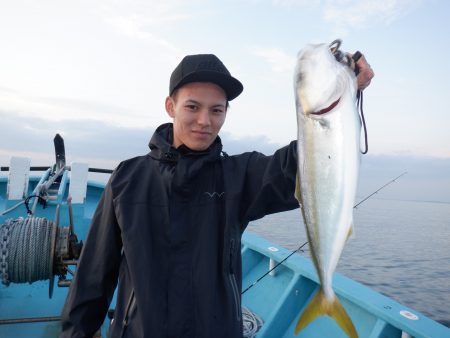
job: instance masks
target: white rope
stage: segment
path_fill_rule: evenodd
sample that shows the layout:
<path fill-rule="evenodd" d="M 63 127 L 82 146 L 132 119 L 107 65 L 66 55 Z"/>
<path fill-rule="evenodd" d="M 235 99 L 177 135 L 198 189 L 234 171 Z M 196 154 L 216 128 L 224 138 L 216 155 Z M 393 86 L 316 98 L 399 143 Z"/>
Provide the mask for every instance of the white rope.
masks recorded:
<path fill-rule="evenodd" d="M 243 336 L 247 338 L 254 338 L 261 327 L 262 327 L 263 323 L 262 319 L 260 317 L 244 306 L 242 308 L 243 330 Z"/>

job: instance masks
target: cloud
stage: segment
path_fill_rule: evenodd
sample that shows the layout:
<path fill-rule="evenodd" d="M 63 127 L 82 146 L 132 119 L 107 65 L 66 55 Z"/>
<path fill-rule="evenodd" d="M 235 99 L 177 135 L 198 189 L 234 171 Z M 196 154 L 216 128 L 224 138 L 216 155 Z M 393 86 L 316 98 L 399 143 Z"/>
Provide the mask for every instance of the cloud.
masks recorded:
<path fill-rule="evenodd" d="M 298 0 L 271 0 L 273 6 L 286 7 L 291 7 L 316 8 L 322 12 L 322 16 L 325 22 L 335 25 L 334 30 L 344 35 L 350 28 L 361 28 L 372 24 L 381 22 L 388 25 L 406 14 L 411 10 L 417 7 L 423 0 L 316 0 L 312 1 Z"/>
<path fill-rule="evenodd" d="M 257 151 L 267 155 L 269 155 L 273 153 L 283 145 L 271 142 L 268 137 L 264 136 L 248 136 L 244 137 L 236 138 L 231 134 L 226 132 L 222 132 L 220 136 L 224 146 L 223 150 L 230 155 L 239 154 L 248 151 Z"/>
<path fill-rule="evenodd" d="M 420 0 L 357 0 L 331 0 L 325 2 L 323 13 L 324 20 L 333 24 L 342 29 L 355 28 L 365 27 L 373 22 L 381 22 L 387 24 L 391 23 L 403 15 L 411 9 L 416 7 Z"/>
<path fill-rule="evenodd" d="M 117 163 L 122 159 L 146 153 L 148 141 L 152 132 L 152 129 L 144 129 L 119 127 L 103 122 L 83 119 L 74 121 L 66 120 L 59 121 L 42 119 L 38 117 L 20 116 L 0 111 L 0 118 L 2 122 L 2 135 L 0 145 L 0 159 L 3 163 L 9 160 L 10 156 L 16 154 L 31 157 L 34 165 L 41 165 L 50 164 L 43 162 L 53 159 L 53 139 L 56 133 L 60 133 L 65 140 L 68 162 L 75 160 L 88 162 L 96 166 L 106 163 Z"/>
<path fill-rule="evenodd" d="M 60 133 L 65 140 L 66 156 L 68 163 L 75 161 L 87 162 L 92 167 L 114 168 L 120 161 L 128 158 L 145 154 L 149 151 L 148 143 L 156 126 L 145 128 L 129 128 L 119 127 L 100 121 L 85 120 L 73 121 L 50 121 L 35 117 L 24 117 L 0 111 L 0 119 L 2 123 L 2 132 L 0 140 L 0 166 L 7 166 L 11 155 L 31 157 L 33 166 L 52 165 L 54 160 L 53 139 L 56 133 Z M 373 155 L 362 156 L 358 196 L 363 197 L 373 192 L 403 172 L 409 172 L 393 184 L 385 188 L 376 197 L 415 200 L 441 201 L 450 203 L 450 158 L 442 159 L 432 157 Z M 237 138 L 226 132 L 222 132 L 221 136 L 225 151 L 230 155 L 256 150 L 269 155 L 282 146 L 271 142 L 266 136 L 249 136 Z"/>
<path fill-rule="evenodd" d="M 402 173 L 407 171 L 407 174 L 394 183 L 385 188 L 377 196 L 381 198 L 389 198 L 409 200 L 436 201 L 440 201 L 450 203 L 450 158 L 438 158 L 427 156 L 389 155 L 364 155 L 361 162 L 359 196 L 366 196 L 379 188 Z"/>
<path fill-rule="evenodd" d="M 2 92 L 2 95 L 9 94 L 13 94 L 17 93 L 17 91 L 11 88 L 4 87 L 0 86 L 0 92 Z"/>
<path fill-rule="evenodd" d="M 105 22 L 110 25 L 120 34 L 133 39 L 136 39 L 145 41 L 159 45 L 173 51 L 178 51 L 178 49 L 171 43 L 167 40 L 160 37 L 151 31 L 148 26 L 154 24 L 153 17 L 149 17 L 137 14 L 133 14 L 129 16 L 111 15 L 104 18 Z"/>
<path fill-rule="evenodd" d="M 184 9 L 185 2 L 178 0 L 169 0 L 164 2 L 153 0 L 143 1 L 134 0 L 123 2 L 105 2 L 100 10 L 103 21 L 110 26 L 119 34 L 132 39 L 140 40 L 155 44 L 168 49 L 174 52 L 178 52 L 178 48 L 167 39 L 163 38 L 163 32 L 172 25 L 191 19 L 194 15 Z"/>
<path fill-rule="evenodd" d="M 71 121 L 79 119 L 84 119 L 93 121 L 104 120 L 123 126 L 142 126 L 143 119 L 139 112 L 132 108 L 113 103 L 108 103 L 101 99 L 84 99 L 65 97 L 47 97 L 31 95 L 21 91 L 0 87 L 0 105 L 3 111 L 13 112 L 18 115 L 32 117 L 39 116 L 42 120 L 49 121 Z"/>
<path fill-rule="evenodd" d="M 272 0 L 272 3 L 275 5 L 286 6 L 307 6 L 316 5 L 320 3 L 322 1 L 318 0 Z"/>
<path fill-rule="evenodd" d="M 285 7 L 299 6 L 304 7 L 310 7 L 315 6 L 320 4 L 323 0 L 245 0 L 253 4 L 259 5 L 262 3 L 270 3 L 274 6 Z"/>
<path fill-rule="evenodd" d="M 10 155 L 32 157 L 32 165 L 48 165 L 47 161 L 53 161 L 53 139 L 56 133 L 60 133 L 65 140 L 66 150 L 66 156 L 69 162 L 74 160 L 87 162 L 92 166 L 104 166 L 115 167 L 120 161 L 128 158 L 145 154 L 149 151 L 148 144 L 156 126 L 142 128 L 132 127 L 119 127 L 105 122 L 85 119 L 75 120 L 47 120 L 39 117 L 23 116 L 6 112 L 0 110 L 0 119 L 2 123 L 2 132 L 0 144 L 0 161 L 2 166 L 7 165 Z M 231 155 L 248 151 L 257 150 L 266 154 L 272 154 L 280 145 L 270 142 L 268 138 L 263 136 L 235 138 L 230 133 L 222 132 L 221 136 L 224 146 L 224 151 Z"/>
<path fill-rule="evenodd" d="M 253 54 L 263 59 L 263 60 L 271 65 L 273 71 L 279 73 L 287 72 L 291 72 L 295 65 L 296 59 L 294 56 L 287 53 L 280 48 L 275 47 L 269 48 L 257 47 L 253 49 Z"/>

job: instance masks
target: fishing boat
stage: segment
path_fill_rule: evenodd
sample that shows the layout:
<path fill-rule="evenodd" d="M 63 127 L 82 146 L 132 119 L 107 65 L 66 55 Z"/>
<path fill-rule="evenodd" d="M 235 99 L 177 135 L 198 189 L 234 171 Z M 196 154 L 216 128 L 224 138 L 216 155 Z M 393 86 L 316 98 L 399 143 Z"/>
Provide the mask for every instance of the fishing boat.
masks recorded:
<path fill-rule="evenodd" d="M 0 168 L 8 174 L 0 178 L 0 337 L 6 338 L 31 337 L 57 337 L 61 329 L 61 313 L 74 271 L 96 207 L 104 188 L 105 184 L 88 180 L 88 171 L 109 173 L 109 170 L 90 168 L 85 163 L 72 163 L 66 166 L 63 140 L 58 134 L 55 138 L 56 161 L 52 167 L 32 167 L 30 159 L 12 156 L 10 166 Z M 347 337 L 331 318 L 320 317 L 295 336 L 294 329 L 300 314 L 318 289 L 319 281 L 313 265 L 309 259 L 247 231 L 242 238 L 243 293 L 242 298 L 244 331 L 246 337 Z M 345 276 L 335 273 L 333 287 L 354 324 L 360 337 L 424 337 L 450 337 L 450 329 L 415 310 L 407 307 Z M 107 337 L 110 318 L 106 315 L 104 323 L 96 337 Z M 115 299 L 109 308 L 114 309 Z M 31 174 L 40 170 L 40 175 Z"/>

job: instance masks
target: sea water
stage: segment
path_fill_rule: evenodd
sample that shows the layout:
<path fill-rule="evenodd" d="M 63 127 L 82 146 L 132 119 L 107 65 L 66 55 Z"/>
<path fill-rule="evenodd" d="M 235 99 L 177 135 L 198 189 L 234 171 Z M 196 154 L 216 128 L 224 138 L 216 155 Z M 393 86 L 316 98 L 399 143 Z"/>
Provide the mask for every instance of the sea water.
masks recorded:
<path fill-rule="evenodd" d="M 354 210 L 354 235 L 347 243 L 338 265 L 337 271 L 377 291 L 450 327 L 450 203 L 396 200 L 371 198 Z M 288 249 L 294 250 L 307 240 L 300 209 L 267 216 L 250 224 L 248 229 Z M 302 255 L 309 255 L 307 248 Z"/>

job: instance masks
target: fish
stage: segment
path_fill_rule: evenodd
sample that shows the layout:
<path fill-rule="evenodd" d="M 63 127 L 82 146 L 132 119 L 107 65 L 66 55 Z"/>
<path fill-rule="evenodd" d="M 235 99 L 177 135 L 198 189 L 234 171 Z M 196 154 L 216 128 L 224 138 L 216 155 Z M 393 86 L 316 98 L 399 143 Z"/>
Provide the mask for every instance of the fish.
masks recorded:
<path fill-rule="evenodd" d="M 332 277 L 345 245 L 353 229 L 353 209 L 358 182 L 360 159 L 360 139 L 361 123 L 356 103 L 357 82 L 354 70 L 343 62 L 338 62 L 328 44 L 308 44 L 298 54 L 294 77 L 295 98 L 298 128 L 297 152 L 298 158 L 297 179 L 295 196 L 299 202 L 307 234 L 312 259 L 320 280 L 320 288 L 301 314 L 295 328 L 296 335 L 319 316 L 329 315 L 333 319 L 350 338 L 359 337 L 350 317 L 332 289 Z"/>

